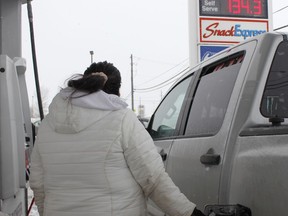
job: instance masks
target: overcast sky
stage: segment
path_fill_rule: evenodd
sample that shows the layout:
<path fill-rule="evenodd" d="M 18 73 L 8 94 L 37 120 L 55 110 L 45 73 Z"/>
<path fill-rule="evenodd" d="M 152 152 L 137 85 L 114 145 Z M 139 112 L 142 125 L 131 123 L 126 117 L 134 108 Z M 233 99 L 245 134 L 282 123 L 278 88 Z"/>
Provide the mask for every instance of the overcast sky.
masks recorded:
<path fill-rule="evenodd" d="M 188 21 L 188 0 L 84 0 L 80 1 L 72 0 L 33 0 L 32 5 L 34 20 L 34 29 L 40 84 L 48 90 L 50 101 L 59 90 L 59 86 L 63 88 L 65 80 L 75 73 L 82 73 L 91 63 L 90 51 L 94 52 L 93 58 L 94 62 L 107 60 L 115 65 L 120 71 L 122 75 L 122 82 L 121 95 L 131 107 L 131 54 L 133 55 L 134 83 L 135 89 L 144 89 L 156 85 L 173 77 L 187 66 L 189 62 Z M 35 89 L 29 29 L 26 4 L 22 7 L 22 55 L 27 61 L 27 70 L 26 75 L 30 101 L 35 93 Z M 135 109 L 140 103 L 146 106 L 146 115 L 150 115 L 158 104 L 170 85 L 152 92 L 135 92 Z M 273 15 L 273 29 L 288 24 L 287 18 L 288 8 Z M 288 5 L 287 0 L 273 0 L 273 12 Z M 288 31 L 288 28 L 282 30 Z"/>

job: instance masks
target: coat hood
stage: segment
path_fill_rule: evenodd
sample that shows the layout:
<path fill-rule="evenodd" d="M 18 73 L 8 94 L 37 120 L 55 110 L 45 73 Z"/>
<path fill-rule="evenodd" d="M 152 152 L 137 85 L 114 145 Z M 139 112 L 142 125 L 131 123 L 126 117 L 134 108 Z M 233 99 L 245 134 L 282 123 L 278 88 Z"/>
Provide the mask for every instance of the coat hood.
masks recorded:
<path fill-rule="evenodd" d="M 108 94 L 101 90 L 97 92 L 90 94 L 87 95 L 87 93 L 78 91 L 76 92 L 75 93 L 73 88 L 68 87 L 60 91 L 60 95 L 63 99 L 68 100 L 69 100 L 71 95 L 73 94 L 73 96 L 71 100 L 71 104 L 81 107 L 86 108 L 92 109 L 109 110 L 117 110 L 122 109 L 127 107 L 129 105 L 118 96 L 113 94 Z"/>
<path fill-rule="evenodd" d="M 71 134 L 80 132 L 103 118 L 110 113 L 117 110 L 125 109 L 129 105 L 119 97 L 115 95 L 108 94 L 102 91 L 98 91 L 98 92 L 87 95 L 83 92 L 75 92 L 72 99 L 70 96 L 74 90 L 71 88 L 67 88 L 60 91 L 55 97 L 49 107 L 49 113 L 46 118 L 50 126 L 55 132 L 60 133 L 67 134 Z"/>

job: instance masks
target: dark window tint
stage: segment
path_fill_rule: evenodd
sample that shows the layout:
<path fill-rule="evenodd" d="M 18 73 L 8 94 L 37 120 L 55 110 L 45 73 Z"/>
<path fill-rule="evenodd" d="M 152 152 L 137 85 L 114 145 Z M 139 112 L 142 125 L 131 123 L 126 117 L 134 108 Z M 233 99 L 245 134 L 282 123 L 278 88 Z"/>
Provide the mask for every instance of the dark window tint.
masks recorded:
<path fill-rule="evenodd" d="M 184 80 L 180 83 L 174 88 L 170 92 L 165 98 L 160 105 L 154 114 L 152 125 L 150 132 L 151 136 L 154 138 L 163 138 L 173 136 L 175 131 L 176 126 L 178 119 L 188 87 L 190 83 L 191 79 L 192 76 L 191 76 Z"/>
<path fill-rule="evenodd" d="M 265 88 L 260 110 L 262 114 L 266 117 L 288 117 L 288 42 L 281 42 L 276 52 L 269 74 L 267 82 Z"/>
<path fill-rule="evenodd" d="M 194 96 L 193 102 L 187 124 L 186 129 L 185 135 L 202 136 L 207 136 L 216 134 L 219 130 L 223 122 L 224 118 L 231 95 L 235 82 L 238 72 L 239 72 L 244 55 L 243 53 L 240 53 L 208 66 L 203 69 L 198 86 L 196 92 Z"/>

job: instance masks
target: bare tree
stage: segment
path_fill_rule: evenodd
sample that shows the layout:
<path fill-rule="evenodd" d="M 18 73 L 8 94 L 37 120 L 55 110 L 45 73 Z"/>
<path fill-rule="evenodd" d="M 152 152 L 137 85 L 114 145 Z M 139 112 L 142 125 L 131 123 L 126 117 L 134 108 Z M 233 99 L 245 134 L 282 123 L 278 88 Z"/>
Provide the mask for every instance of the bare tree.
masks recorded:
<path fill-rule="evenodd" d="M 38 103 L 36 94 L 35 92 L 32 96 L 32 99 L 30 105 L 30 112 L 31 118 L 39 120 L 40 118 Z M 42 86 L 41 89 L 41 96 L 43 109 L 44 115 L 48 114 L 49 98 L 49 92 L 48 88 Z"/>

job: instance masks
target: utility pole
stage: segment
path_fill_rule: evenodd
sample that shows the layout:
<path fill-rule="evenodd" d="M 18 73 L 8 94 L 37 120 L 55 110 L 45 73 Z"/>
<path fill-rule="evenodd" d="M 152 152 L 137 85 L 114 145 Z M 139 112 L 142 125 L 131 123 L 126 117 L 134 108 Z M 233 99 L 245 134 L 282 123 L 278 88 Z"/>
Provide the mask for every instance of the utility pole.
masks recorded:
<path fill-rule="evenodd" d="M 130 59 L 131 57 L 131 104 L 132 110 L 134 113 L 134 93 L 133 78 L 133 56 L 132 53 Z"/>

